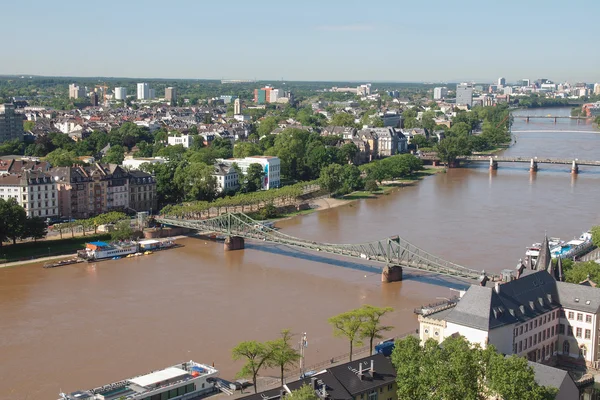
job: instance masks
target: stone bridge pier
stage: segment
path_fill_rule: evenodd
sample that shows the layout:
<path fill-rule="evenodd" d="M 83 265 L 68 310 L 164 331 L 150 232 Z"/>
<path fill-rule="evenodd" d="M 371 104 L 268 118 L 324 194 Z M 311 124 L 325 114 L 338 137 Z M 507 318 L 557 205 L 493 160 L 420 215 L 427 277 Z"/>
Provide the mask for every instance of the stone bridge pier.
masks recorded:
<path fill-rule="evenodd" d="M 578 174 L 579 170 L 579 168 L 575 160 L 573 160 L 571 168 L 571 174 L 575 175 Z"/>
<path fill-rule="evenodd" d="M 491 157 L 490 156 L 489 163 L 489 169 L 492 170 L 497 170 L 498 166 L 498 162 Z"/>
<path fill-rule="evenodd" d="M 381 279 L 382 282 L 387 283 L 399 281 L 403 281 L 403 270 L 401 266 L 397 265 L 386 265 L 382 272 Z"/>
<path fill-rule="evenodd" d="M 538 170 L 538 162 L 533 159 L 531 159 L 530 166 L 530 172 L 537 172 Z"/>
<path fill-rule="evenodd" d="M 224 242 L 224 251 L 228 251 L 239 250 L 244 249 L 245 245 L 245 242 L 243 237 L 237 236 L 227 236 L 227 237 Z"/>

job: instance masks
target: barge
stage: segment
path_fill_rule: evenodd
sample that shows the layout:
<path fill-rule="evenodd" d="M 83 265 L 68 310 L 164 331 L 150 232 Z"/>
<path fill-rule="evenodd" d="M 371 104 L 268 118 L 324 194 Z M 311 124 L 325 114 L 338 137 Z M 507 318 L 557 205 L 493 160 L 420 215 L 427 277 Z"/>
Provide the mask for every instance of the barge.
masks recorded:
<path fill-rule="evenodd" d="M 59 394 L 59 400 L 160 400 L 164 399 L 175 400 L 183 400 L 196 398 L 217 391 L 215 384 L 219 371 L 213 367 L 190 360 L 167 368 L 102 386 L 93 389 Z"/>

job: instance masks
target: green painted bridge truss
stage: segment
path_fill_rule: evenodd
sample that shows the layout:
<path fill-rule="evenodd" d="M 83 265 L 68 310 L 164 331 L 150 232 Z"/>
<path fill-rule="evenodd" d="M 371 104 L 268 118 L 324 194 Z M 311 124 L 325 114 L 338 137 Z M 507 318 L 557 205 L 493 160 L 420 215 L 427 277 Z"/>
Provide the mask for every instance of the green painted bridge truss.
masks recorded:
<path fill-rule="evenodd" d="M 266 226 L 242 213 L 226 213 L 214 218 L 199 220 L 168 217 L 157 217 L 156 221 L 164 225 L 188 228 L 207 233 L 214 233 L 229 236 L 236 236 L 259 241 L 264 241 L 304 249 L 390 265 L 397 265 L 412 269 L 450 276 L 462 279 L 479 280 L 485 272 L 470 269 L 440 258 L 413 245 L 399 236 L 395 236 L 372 242 L 359 244 L 337 244 L 317 242 L 291 236 Z"/>

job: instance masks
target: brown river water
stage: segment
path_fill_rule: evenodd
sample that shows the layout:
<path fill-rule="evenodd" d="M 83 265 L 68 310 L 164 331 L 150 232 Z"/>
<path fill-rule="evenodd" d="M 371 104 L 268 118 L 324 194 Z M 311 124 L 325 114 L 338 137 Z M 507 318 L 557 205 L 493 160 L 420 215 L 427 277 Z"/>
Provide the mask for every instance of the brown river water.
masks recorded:
<path fill-rule="evenodd" d="M 95 387 L 190 359 L 216 365 L 222 377 L 232 379 L 241 364 L 230 361 L 230 349 L 241 340 L 273 340 L 282 328 L 308 333 L 307 366 L 347 352 L 347 341 L 333 337 L 326 318 L 364 304 L 392 306 L 396 310 L 384 321 L 395 327 L 390 336 L 416 329 L 417 323 L 413 308 L 455 294 L 449 288 L 463 288 L 470 284 L 432 275 L 425 276 L 405 270 L 405 281 L 381 285 L 378 265 L 296 250 L 266 243 L 247 242 L 246 250 L 225 253 L 221 244 L 190 237 L 179 241 L 184 247 L 140 258 L 68 266 L 47 270 L 36 264 L 0 269 L 0 399 L 56 399 L 59 392 Z M 529 244 L 543 239 L 544 231 L 567 240 L 599 222 L 600 168 L 584 167 L 576 178 L 569 174 L 570 166 L 541 166 L 537 175 L 530 175 L 527 164 L 503 164 L 492 174 L 484 164 L 449 171 L 377 199 L 364 200 L 278 223 L 283 232 L 294 236 L 333 243 L 358 243 L 372 241 L 396 234 L 437 255 L 470 268 L 497 272 L 504 268 L 513 268 Z M 570 121 L 533 120 L 528 124 L 515 116 L 516 143 L 504 155 L 593 159 L 600 159 L 600 133 L 594 133 L 591 126 Z M 530 113 L 568 115 L 569 109 L 544 109 L 525 112 Z"/>

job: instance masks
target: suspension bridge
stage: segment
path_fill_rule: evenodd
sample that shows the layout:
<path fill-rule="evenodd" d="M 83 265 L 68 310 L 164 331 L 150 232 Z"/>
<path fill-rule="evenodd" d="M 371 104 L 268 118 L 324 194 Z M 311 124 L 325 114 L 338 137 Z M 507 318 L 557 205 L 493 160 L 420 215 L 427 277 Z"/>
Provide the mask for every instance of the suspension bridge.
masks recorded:
<path fill-rule="evenodd" d="M 488 277 L 485 272 L 467 268 L 436 256 L 408 242 L 399 236 L 395 236 L 371 242 L 358 244 L 337 244 L 317 242 L 294 237 L 283 233 L 249 217 L 242 213 L 225 213 L 217 217 L 209 219 L 189 219 L 166 216 L 157 217 L 156 221 L 164 225 L 187 228 L 206 233 L 214 233 L 227 236 L 224 245 L 225 250 L 236 250 L 244 248 L 244 239 L 269 242 L 295 248 L 327 253 L 340 256 L 383 264 L 382 271 L 382 281 L 393 281 L 402 280 L 402 268 L 404 268 L 443 275 L 466 280 L 476 280 L 484 284 L 490 279 L 495 280 L 500 279 L 494 276 Z"/>

